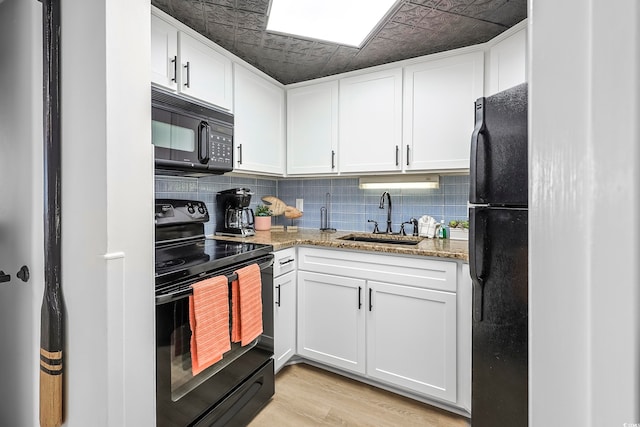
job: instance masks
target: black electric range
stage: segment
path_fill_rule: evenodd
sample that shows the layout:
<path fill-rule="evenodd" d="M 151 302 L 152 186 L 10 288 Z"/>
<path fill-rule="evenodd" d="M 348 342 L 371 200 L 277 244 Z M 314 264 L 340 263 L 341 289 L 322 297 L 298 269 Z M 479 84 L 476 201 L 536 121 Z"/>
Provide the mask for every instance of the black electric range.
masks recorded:
<path fill-rule="evenodd" d="M 205 202 L 173 199 L 157 199 L 155 207 L 156 233 L 155 237 L 156 371 L 156 417 L 158 427 L 173 427 L 215 425 L 246 425 L 274 394 L 273 343 L 273 263 L 272 246 L 245 242 L 205 239 L 204 224 L 210 220 Z M 192 373 L 190 305 L 191 285 L 212 276 L 226 276 L 230 285 L 237 277 L 236 270 L 255 263 L 260 267 L 262 287 L 262 307 L 263 333 L 248 345 L 233 343 L 222 359 L 196 375 Z M 230 313 L 232 303 L 230 289 L 229 294 Z"/>

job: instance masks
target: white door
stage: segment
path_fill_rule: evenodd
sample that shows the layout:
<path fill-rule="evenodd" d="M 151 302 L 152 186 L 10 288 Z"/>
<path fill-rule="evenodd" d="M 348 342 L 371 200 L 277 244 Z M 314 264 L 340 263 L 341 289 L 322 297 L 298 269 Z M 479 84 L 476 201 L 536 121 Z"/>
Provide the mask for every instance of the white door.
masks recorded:
<path fill-rule="evenodd" d="M 0 426 L 38 426 L 39 321 L 43 287 L 42 156 L 42 69 L 41 2 L 6 0 L 0 6 L 0 116 L 0 245 L 0 268 L 4 273 L 0 288 L 0 365 L 3 371 L 0 392 Z M 31 277 L 25 283 L 15 275 L 23 265 L 28 267 Z"/>
<path fill-rule="evenodd" d="M 456 335 L 456 293 L 438 291 L 401 285 L 369 281 L 367 328 L 367 374 L 372 377 L 410 389 L 420 393 L 455 403 L 457 398 L 456 389 L 457 380 Z"/>
<path fill-rule="evenodd" d="M 363 374 L 365 373 L 365 311 L 364 300 L 365 280 L 301 271 L 298 276 L 298 353 L 305 357 L 347 370 Z"/>

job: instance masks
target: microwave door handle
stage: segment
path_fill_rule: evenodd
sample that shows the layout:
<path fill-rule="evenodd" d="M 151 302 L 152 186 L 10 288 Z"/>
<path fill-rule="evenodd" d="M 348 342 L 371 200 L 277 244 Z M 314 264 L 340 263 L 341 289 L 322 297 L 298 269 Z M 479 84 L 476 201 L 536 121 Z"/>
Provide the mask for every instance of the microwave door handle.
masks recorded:
<path fill-rule="evenodd" d="M 199 126 L 198 139 L 198 159 L 202 164 L 206 164 L 210 161 L 209 144 L 209 133 L 210 127 L 207 122 L 202 121 Z"/>

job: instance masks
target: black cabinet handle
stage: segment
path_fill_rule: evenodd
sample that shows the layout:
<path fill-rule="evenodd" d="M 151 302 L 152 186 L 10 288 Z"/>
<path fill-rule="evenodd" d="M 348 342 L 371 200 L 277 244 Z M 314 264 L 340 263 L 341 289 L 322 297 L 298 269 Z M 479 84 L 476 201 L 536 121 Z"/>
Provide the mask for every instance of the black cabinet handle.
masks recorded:
<path fill-rule="evenodd" d="M 10 281 L 11 277 L 11 276 L 4 273 L 4 271 L 0 270 L 0 282 L 6 282 Z"/>
<path fill-rule="evenodd" d="M 362 306 L 361 295 L 362 288 L 359 285 L 358 290 L 358 309 L 360 310 Z"/>
<path fill-rule="evenodd" d="M 281 285 L 277 285 L 279 286 L 276 286 L 277 292 L 277 297 L 276 304 L 279 308 L 281 304 Z"/>
<path fill-rule="evenodd" d="M 294 258 L 290 258 L 288 259 L 283 261 L 279 261 L 279 264 L 282 266 L 290 263 L 295 261 L 295 259 Z"/>
<path fill-rule="evenodd" d="M 335 152 L 333 149 L 331 152 L 331 169 L 334 169 L 335 167 Z"/>
<path fill-rule="evenodd" d="M 406 150 L 406 165 L 409 166 L 410 147 L 410 145 L 407 145 Z"/>
<path fill-rule="evenodd" d="M 185 86 L 188 88 L 190 88 L 190 63 L 188 60 L 186 64 L 184 67 L 186 70 L 187 75 L 186 82 L 184 85 Z"/>
<path fill-rule="evenodd" d="M 399 147 L 400 146 L 396 145 L 395 158 L 395 165 L 398 166 L 399 166 Z"/>
<path fill-rule="evenodd" d="M 238 164 L 241 165 L 243 161 L 242 158 L 242 144 L 239 144 L 238 147 Z"/>
<path fill-rule="evenodd" d="M 372 288 L 369 288 L 369 311 L 372 311 Z"/>
<path fill-rule="evenodd" d="M 173 56 L 175 57 L 170 61 L 173 63 L 173 76 L 171 80 L 173 82 L 177 83 L 177 56 Z"/>

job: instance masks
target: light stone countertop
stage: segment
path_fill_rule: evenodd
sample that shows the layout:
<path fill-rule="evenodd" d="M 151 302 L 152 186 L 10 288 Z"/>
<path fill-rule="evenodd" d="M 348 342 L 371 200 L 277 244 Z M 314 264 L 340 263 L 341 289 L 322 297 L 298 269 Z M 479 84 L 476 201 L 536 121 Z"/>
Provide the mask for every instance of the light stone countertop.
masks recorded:
<path fill-rule="evenodd" d="M 370 233 L 337 231 L 333 233 L 310 229 L 298 229 L 298 232 L 274 231 L 256 231 L 254 236 L 249 237 L 207 236 L 207 237 L 221 240 L 242 241 L 272 245 L 275 251 L 295 246 L 305 245 L 310 246 L 318 246 L 354 250 L 360 250 L 405 255 L 413 255 L 446 258 L 468 261 L 468 240 L 434 239 L 419 237 L 378 234 L 374 235 Z M 418 245 L 403 245 L 340 240 L 340 238 L 348 235 L 394 239 L 419 240 Z"/>

